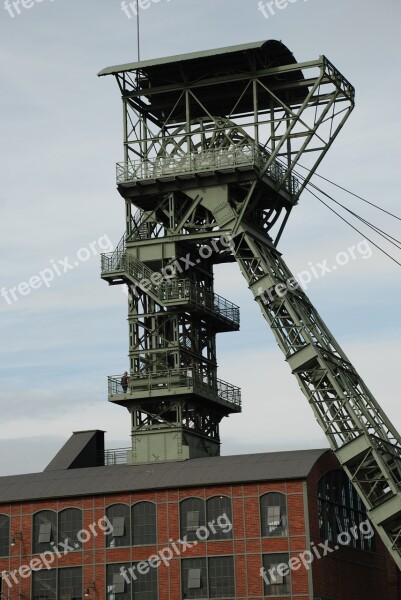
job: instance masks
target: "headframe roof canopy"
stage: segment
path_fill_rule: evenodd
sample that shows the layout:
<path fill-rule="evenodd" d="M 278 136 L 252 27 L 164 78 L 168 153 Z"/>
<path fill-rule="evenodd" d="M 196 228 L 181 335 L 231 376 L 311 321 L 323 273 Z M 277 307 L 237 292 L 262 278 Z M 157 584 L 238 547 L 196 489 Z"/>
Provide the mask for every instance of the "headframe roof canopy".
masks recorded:
<path fill-rule="evenodd" d="M 211 50 L 113 66 L 100 71 L 99 76 L 114 75 L 120 79 L 120 85 L 124 95 L 147 97 L 146 103 L 142 103 L 142 110 L 162 122 L 179 101 L 180 95 L 184 89 L 196 90 L 197 102 L 191 100 L 191 119 L 206 115 L 205 111 L 200 105 L 201 103 L 210 115 L 219 116 L 229 116 L 252 113 L 255 108 L 251 80 L 256 76 L 266 87 L 275 89 L 276 96 L 288 104 L 302 102 L 307 92 L 302 71 L 298 69 L 284 69 L 280 71 L 279 67 L 297 65 L 294 55 L 282 42 L 271 40 Z M 258 111 L 272 108 L 272 96 L 259 85 L 258 96 Z M 184 112 L 178 108 L 174 115 L 176 121 L 185 120 Z M 130 76 L 135 89 L 125 86 Z"/>

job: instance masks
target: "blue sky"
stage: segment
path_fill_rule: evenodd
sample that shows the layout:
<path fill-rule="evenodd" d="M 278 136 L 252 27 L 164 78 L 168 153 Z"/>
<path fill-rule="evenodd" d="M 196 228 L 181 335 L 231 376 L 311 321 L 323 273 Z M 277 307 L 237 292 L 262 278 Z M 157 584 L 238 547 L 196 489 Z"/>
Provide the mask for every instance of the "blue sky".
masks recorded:
<path fill-rule="evenodd" d="M 9 289 L 68 256 L 75 267 L 10 305 L 0 297 L 0 474 L 40 471 L 74 429 L 105 428 L 109 447 L 129 446 L 129 414 L 121 408 L 107 405 L 107 375 L 122 372 L 127 366 L 128 339 L 125 297 L 119 288 L 109 288 L 99 278 L 99 256 L 91 252 L 86 261 L 76 256 L 87 256 L 91 242 L 118 243 L 124 228 L 123 203 L 115 188 L 115 162 L 122 160 L 122 123 L 119 93 L 114 80 L 95 76 L 104 67 L 136 60 L 135 20 L 124 15 L 119 0 L 32 0 L 32 6 L 11 17 L 0 0 L 1 93 L 0 286 Z M 356 108 L 322 165 L 319 172 L 390 211 L 399 214 L 400 111 L 396 105 L 401 89 L 399 70 L 401 6 L 397 0 L 387 0 L 385 4 L 368 0 L 299 0 L 265 20 L 255 0 L 162 0 L 141 11 L 141 52 L 144 59 L 268 39 L 281 39 L 302 62 L 325 54 L 356 87 Z M 217 269 L 215 290 L 241 306 L 241 333 L 218 336 L 219 376 L 243 387 L 244 414 L 231 417 L 222 427 L 224 453 L 326 446 L 326 442 L 235 265 Z M 369 260 L 361 257 L 309 285 L 308 294 L 396 426 L 401 429 L 399 356 L 400 352 L 400 268 L 374 250 Z M 345 225 L 308 194 L 304 194 L 286 229 L 280 247 L 289 266 L 296 273 L 323 260 L 333 261 L 337 253 L 359 243 L 363 238 Z M 337 190 L 329 189 L 336 197 L 399 239 L 398 222 Z"/>

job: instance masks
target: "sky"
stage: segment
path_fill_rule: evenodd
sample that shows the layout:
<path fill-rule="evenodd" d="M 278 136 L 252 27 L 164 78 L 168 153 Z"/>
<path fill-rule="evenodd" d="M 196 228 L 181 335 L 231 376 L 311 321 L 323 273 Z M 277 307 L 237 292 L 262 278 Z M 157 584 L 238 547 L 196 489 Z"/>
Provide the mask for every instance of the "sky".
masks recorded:
<path fill-rule="evenodd" d="M 124 230 L 124 207 L 115 185 L 115 163 L 122 160 L 122 115 L 119 91 L 113 77 L 97 78 L 101 68 L 136 60 L 136 22 L 123 11 L 119 0 L 26 0 L 18 5 L 0 3 L 0 165 L 0 289 L 9 290 L 45 270 L 52 280 L 24 295 L 0 297 L 0 475 L 41 471 L 74 430 L 105 429 L 109 449 L 130 446 L 130 421 L 128 412 L 107 402 L 107 376 L 127 369 L 128 337 L 126 298 L 119 286 L 109 287 L 100 278 L 100 251 L 110 251 L 118 242 Z M 398 0 L 335 0 L 294 0 L 265 18 L 256 0 L 148 0 L 141 12 L 141 58 L 148 59 L 269 39 L 282 40 L 301 63 L 325 55 L 356 88 L 356 107 L 321 166 L 318 173 L 399 216 L 400 112 L 396 104 L 401 92 L 399 70 L 401 5 Z M 305 191 L 291 216 L 278 248 L 295 274 L 325 260 L 332 265 L 338 254 L 357 248 L 347 264 L 309 282 L 307 293 L 390 419 L 401 430 L 400 382 L 400 267 L 364 240 L 365 229 L 355 232 Z M 241 307 L 241 332 L 218 335 L 219 377 L 242 387 L 243 413 L 226 419 L 221 428 L 223 454 L 324 447 L 328 444 L 235 264 L 216 268 L 216 291 Z M 320 180 L 315 183 L 399 240 L 399 221 Z M 401 262 L 401 251 L 383 242 L 383 247 Z"/>

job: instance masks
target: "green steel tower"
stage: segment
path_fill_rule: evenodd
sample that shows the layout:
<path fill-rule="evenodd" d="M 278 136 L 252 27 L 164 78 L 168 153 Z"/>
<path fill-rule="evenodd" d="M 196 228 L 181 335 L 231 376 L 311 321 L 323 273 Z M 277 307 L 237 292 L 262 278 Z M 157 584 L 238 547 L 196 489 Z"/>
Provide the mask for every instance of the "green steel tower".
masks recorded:
<path fill-rule="evenodd" d="M 284 263 L 277 246 L 293 207 L 353 109 L 355 89 L 325 57 L 300 64 L 281 42 L 270 41 L 116 66 L 103 70 L 100 75 L 115 75 L 122 96 L 124 120 L 124 160 L 117 165 L 117 187 L 126 204 L 125 234 L 115 251 L 102 257 L 102 276 L 108 283 L 129 285 L 130 378 L 109 377 L 109 401 L 125 406 L 132 415 L 132 450 L 128 459 L 132 464 L 218 455 L 220 442 L 219 424 L 223 417 L 241 411 L 240 389 L 217 378 L 216 333 L 239 329 L 239 308 L 213 292 L 213 265 L 235 260 L 330 444 L 366 506 L 371 519 L 397 563 L 401 568 L 401 438 Z M 305 177 L 296 176 L 296 166 L 307 166 Z"/>

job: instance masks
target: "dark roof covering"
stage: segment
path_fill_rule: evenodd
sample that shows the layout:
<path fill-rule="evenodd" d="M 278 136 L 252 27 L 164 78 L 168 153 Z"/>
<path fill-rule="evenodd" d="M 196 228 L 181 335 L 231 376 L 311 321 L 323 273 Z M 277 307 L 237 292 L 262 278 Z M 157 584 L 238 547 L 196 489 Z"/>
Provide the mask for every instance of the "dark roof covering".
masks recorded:
<path fill-rule="evenodd" d="M 274 87 L 276 96 L 281 100 L 291 104 L 303 101 L 308 88 L 299 84 L 305 79 L 302 72 L 299 68 L 286 72 L 262 73 L 266 70 L 287 65 L 296 65 L 297 61 L 292 53 L 281 41 L 269 40 L 199 52 L 112 66 L 100 71 L 99 76 L 140 72 L 136 84 L 141 88 L 142 96 L 147 98 L 147 102 L 137 103 L 136 108 L 145 114 L 149 114 L 161 124 L 168 114 L 177 123 L 185 120 L 185 102 L 182 103 L 181 90 L 190 86 L 195 89 L 197 101 L 190 99 L 191 119 L 195 119 L 205 115 L 205 109 L 212 116 L 221 116 L 252 113 L 254 109 L 252 87 L 249 83 L 249 78 L 258 71 L 259 78 L 267 88 Z M 264 87 L 258 86 L 258 111 L 270 109 L 272 102 L 277 103 Z M 132 87 L 128 85 L 127 94 L 132 91 Z"/>
<path fill-rule="evenodd" d="M 46 471 L 42 473 L 0 477 L 0 503 L 43 499 L 130 492 L 157 489 L 175 488 L 276 480 L 305 479 L 320 456 L 329 451 L 326 449 L 307 450 L 240 455 L 193 459 L 180 462 L 137 465 L 125 465 L 87 468 L 58 471 Z"/>
<path fill-rule="evenodd" d="M 288 50 L 284 44 L 275 40 L 263 41 L 256 42 L 209 50 L 189 53 L 154 59 L 136 62 L 121 64 L 105 68 L 98 73 L 98 76 L 103 76 L 132 71 L 140 69 L 146 72 L 151 72 L 153 68 L 162 68 L 165 70 L 185 61 L 200 61 L 204 58 L 210 64 L 214 63 L 218 55 L 220 65 L 225 60 L 238 60 L 241 53 L 244 57 L 248 53 L 263 49 L 267 47 L 271 55 L 271 63 L 275 53 L 276 62 L 280 53 L 280 64 L 291 64 L 296 62 L 292 53 Z"/>
<path fill-rule="evenodd" d="M 84 431 L 75 432 L 64 445 L 46 468 L 45 471 L 50 471 L 99 466 L 99 455 L 104 451 L 104 432 L 99 430 Z"/>

